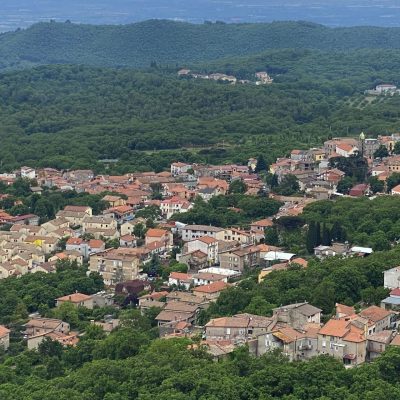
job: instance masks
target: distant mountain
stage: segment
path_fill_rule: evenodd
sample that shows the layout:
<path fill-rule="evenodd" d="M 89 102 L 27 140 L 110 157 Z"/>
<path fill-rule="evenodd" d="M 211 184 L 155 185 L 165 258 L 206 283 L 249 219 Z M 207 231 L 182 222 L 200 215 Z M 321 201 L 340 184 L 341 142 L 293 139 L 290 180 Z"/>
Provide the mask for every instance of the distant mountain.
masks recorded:
<path fill-rule="evenodd" d="M 115 66 L 148 67 L 152 62 L 175 67 L 229 57 L 251 55 L 270 49 L 294 48 L 299 49 L 340 50 L 366 48 L 378 48 L 387 49 L 400 48 L 400 28 L 357 27 L 353 28 L 331 28 L 307 22 L 278 22 L 266 24 L 237 24 L 209 23 L 200 25 L 162 20 L 151 20 L 128 25 L 82 25 L 52 22 L 36 24 L 27 29 L 0 35 L 0 68 L 20 68 L 26 66 L 45 64 L 82 64 L 94 66 Z"/>
<path fill-rule="evenodd" d="M 198 23 L 202 23 L 207 20 L 234 23 L 256 23 L 289 20 L 306 20 L 330 26 L 349 26 L 370 25 L 390 27 L 399 26 L 400 16 L 400 10 L 398 6 L 398 0 L 259 0 L 255 1 L 237 0 L 123 0 L 70 0 L 66 1 L 54 0 L 0 0 L 0 31 L 10 31 L 20 28 L 26 28 L 34 23 L 52 20 L 63 22 L 69 19 L 76 23 L 95 24 L 123 24 L 154 19 L 166 19 Z"/>

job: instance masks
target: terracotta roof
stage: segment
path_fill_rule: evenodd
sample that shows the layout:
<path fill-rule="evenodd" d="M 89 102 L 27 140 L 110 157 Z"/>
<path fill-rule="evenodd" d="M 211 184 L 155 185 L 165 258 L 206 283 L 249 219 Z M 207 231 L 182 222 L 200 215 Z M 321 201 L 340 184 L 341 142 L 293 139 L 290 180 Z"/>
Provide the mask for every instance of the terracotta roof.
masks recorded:
<path fill-rule="evenodd" d="M 85 301 L 90 299 L 93 297 L 80 293 L 75 293 L 68 295 L 58 298 L 57 297 L 57 301 L 64 301 L 68 302 L 77 303 Z"/>
<path fill-rule="evenodd" d="M 66 243 L 66 245 L 81 245 L 83 242 L 84 241 L 80 238 L 69 238 Z"/>
<path fill-rule="evenodd" d="M 92 248 L 102 248 L 105 244 L 102 240 L 92 239 L 90 240 L 89 241 L 89 246 Z"/>
<path fill-rule="evenodd" d="M 400 335 L 396 335 L 393 339 L 390 344 L 396 346 L 400 346 Z"/>
<path fill-rule="evenodd" d="M 345 143 L 339 143 L 335 146 L 338 148 L 342 150 L 347 152 L 351 152 L 353 149 L 354 148 L 350 145 Z"/>
<path fill-rule="evenodd" d="M 336 303 L 336 314 L 345 314 L 346 316 L 350 316 L 355 314 L 355 310 L 354 307 L 347 306 L 339 303 Z"/>
<path fill-rule="evenodd" d="M 10 333 L 10 330 L 5 327 L 6 326 L 0 325 L 0 337 L 2 337 Z"/>
<path fill-rule="evenodd" d="M 322 335 L 326 335 L 338 337 L 344 337 L 349 331 L 348 327 L 349 323 L 349 321 L 341 320 L 330 319 L 319 331 L 318 333 Z"/>
<path fill-rule="evenodd" d="M 208 327 L 224 327 L 241 328 L 245 328 L 247 327 L 249 323 L 249 319 L 248 318 L 228 317 L 223 317 L 221 318 L 212 319 L 205 325 L 206 329 Z"/>
<path fill-rule="evenodd" d="M 308 261 L 304 260 L 306 259 L 300 258 L 296 258 L 292 260 L 291 259 L 291 263 L 293 263 L 301 265 L 303 267 L 307 267 L 308 265 Z"/>
<path fill-rule="evenodd" d="M 137 238 L 135 236 L 127 234 L 128 235 L 121 236 L 120 239 L 121 240 L 129 242 L 127 241 L 133 241 Z"/>
<path fill-rule="evenodd" d="M 192 276 L 188 274 L 184 273 L 176 272 L 171 272 L 169 276 L 170 279 L 185 280 L 191 280 Z"/>
<path fill-rule="evenodd" d="M 158 229 L 152 228 L 147 231 L 146 236 L 151 237 L 161 237 L 168 233 L 168 231 L 162 229 Z"/>
<path fill-rule="evenodd" d="M 195 240 L 197 240 L 207 244 L 211 244 L 216 242 L 218 241 L 214 238 L 208 236 L 204 236 L 202 237 Z"/>
<path fill-rule="evenodd" d="M 373 321 L 373 322 L 377 322 L 387 317 L 393 313 L 377 306 L 372 306 L 360 312 L 361 317 L 367 318 Z"/>
<path fill-rule="evenodd" d="M 219 282 L 214 282 L 208 285 L 205 285 L 197 287 L 193 289 L 193 292 L 206 293 L 216 293 L 221 291 L 227 288 L 229 285 L 221 281 L 217 281 Z"/>
<path fill-rule="evenodd" d="M 263 219 L 251 223 L 252 226 L 267 227 L 273 226 L 273 221 L 270 219 Z"/>

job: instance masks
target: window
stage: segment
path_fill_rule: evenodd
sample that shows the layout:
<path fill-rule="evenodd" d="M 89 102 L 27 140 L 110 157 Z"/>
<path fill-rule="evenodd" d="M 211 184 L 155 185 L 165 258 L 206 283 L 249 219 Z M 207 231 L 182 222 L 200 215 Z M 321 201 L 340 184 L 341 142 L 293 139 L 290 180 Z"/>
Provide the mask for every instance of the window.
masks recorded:
<path fill-rule="evenodd" d="M 226 334 L 229 335 L 230 335 L 230 328 L 226 328 Z"/>
<path fill-rule="evenodd" d="M 322 340 L 322 347 L 324 347 L 325 349 L 326 345 L 326 340 Z"/>

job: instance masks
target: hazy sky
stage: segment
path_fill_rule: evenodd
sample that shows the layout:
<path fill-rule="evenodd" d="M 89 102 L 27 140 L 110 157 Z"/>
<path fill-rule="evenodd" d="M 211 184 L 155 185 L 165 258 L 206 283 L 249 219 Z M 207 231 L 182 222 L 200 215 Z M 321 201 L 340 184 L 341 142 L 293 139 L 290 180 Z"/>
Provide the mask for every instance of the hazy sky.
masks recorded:
<path fill-rule="evenodd" d="M 0 0 L 0 31 L 13 30 L 19 27 L 25 27 L 39 21 L 53 19 L 61 21 L 70 19 L 74 22 L 98 24 L 102 23 L 113 24 L 123 24 L 153 18 L 164 18 L 182 20 L 199 23 L 205 20 L 223 20 L 227 22 L 268 22 L 274 20 L 307 20 L 332 26 L 361 25 L 400 26 L 400 0 Z"/>

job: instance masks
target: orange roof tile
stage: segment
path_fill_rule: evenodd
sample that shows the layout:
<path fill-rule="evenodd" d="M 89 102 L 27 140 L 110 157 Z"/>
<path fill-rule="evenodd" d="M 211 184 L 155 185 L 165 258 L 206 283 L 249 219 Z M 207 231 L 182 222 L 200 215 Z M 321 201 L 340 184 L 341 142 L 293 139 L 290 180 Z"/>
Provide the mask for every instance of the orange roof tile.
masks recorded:
<path fill-rule="evenodd" d="M 377 322 L 387 317 L 393 313 L 377 306 L 372 306 L 360 312 L 360 315 L 365 318 L 372 320 L 373 322 Z"/>
<path fill-rule="evenodd" d="M 216 281 L 218 282 L 214 282 L 208 285 L 199 286 L 193 289 L 193 292 L 206 293 L 216 293 L 221 291 L 227 288 L 229 285 L 221 281 Z"/>
<path fill-rule="evenodd" d="M 167 230 L 159 229 L 152 228 L 147 231 L 146 236 L 151 237 L 161 237 L 168 233 L 168 231 Z"/>
<path fill-rule="evenodd" d="M 68 295 L 58 298 L 57 297 L 57 301 L 62 301 L 76 303 L 77 303 L 92 299 L 90 298 L 92 297 L 81 293 L 75 293 Z"/>

